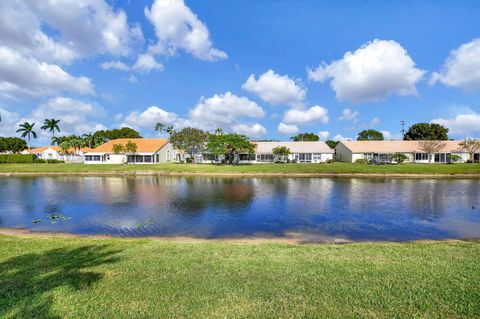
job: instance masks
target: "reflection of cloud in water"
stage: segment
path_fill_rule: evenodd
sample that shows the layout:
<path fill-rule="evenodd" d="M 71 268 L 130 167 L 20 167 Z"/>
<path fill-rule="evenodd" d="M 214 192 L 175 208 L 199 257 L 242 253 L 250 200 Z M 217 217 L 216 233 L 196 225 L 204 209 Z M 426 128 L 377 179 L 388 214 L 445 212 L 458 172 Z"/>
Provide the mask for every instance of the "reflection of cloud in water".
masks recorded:
<path fill-rule="evenodd" d="M 319 238 L 333 238 L 373 240 L 461 237 L 479 237 L 480 213 L 471 209 L 472 204 L 479 207 L 480 183 L 476 180 L 443 180 L 316 178 L 238 178 L 151 176 L 131 177 L 93 177 L 49 177 L 0 179 L 0 200 L 3 204 L 0 214 L 4 226 L 83 233 L 108 233 L 118 235 L 179 235 L 209 238 L 215 237 L 248 236 L 261 233 L 279 236 L 288 232 L 308 233 Z M 53 211 L 73 219 L 55 225 L 41 224 L 32 226 L 32 220 L 43 218 L 48 211 Z"/>

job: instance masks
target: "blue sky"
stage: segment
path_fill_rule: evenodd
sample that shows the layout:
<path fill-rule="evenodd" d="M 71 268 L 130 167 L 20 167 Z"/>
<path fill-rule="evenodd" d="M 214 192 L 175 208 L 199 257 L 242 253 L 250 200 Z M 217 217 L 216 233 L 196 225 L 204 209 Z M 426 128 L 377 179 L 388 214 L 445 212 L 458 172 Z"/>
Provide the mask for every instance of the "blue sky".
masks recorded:
<path fill-rule="evenodd" d="M 19 122 L 34 121 L 38 127 L 45 117 L 60 118 L 64 133 L 83 134 L 97 129 L 130 126 L 141 131 L 144 136 L 155 136 L 154 123 L 160 122 L 178 127 L 193 126 L 212 131 L 218 127 L 248 135 L 253 138 L 286 139 L 298 132 L 321 133 L 322 138 L 354 138 L 361 129 L 372 128 L 385 132 L 387 138 L 399 138 L 401 119 L 409 125 L 419 122 L 436 122 L 449 127 L 452 138 L 480 137 L 480 30 L 479 26 L 480 5 L 478 1 L 274 1 L 166 0 L 144 1 L 63 0 L 27 3 L 12 1 L 0 3 L 0 59 L 7 62 L 0 66 L 0 135 L 13 135 Z M 38 143 L 48 141 L 45 133 Z"/>

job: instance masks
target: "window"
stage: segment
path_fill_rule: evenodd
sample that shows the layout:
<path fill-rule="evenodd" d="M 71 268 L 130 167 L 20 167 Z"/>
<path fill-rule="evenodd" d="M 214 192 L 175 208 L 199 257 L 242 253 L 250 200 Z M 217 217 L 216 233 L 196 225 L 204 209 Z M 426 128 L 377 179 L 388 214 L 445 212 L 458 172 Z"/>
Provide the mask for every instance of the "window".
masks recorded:
<path fill-rule="evenodd" d="M 298 161 L 301 162 L 311 162 L 312 160 L 312 154 L 310 153 L 302 153 L 298 154 Z"/>
<path fill-rule="evenodd" d="M 85 161 L 101 161 L 101 156 L 99 155 L 86 155 L 85 157 Z"/>
<path fill-rule="evenodd" d="M 255 159 L 254 155 L 248 154 L 239 154 L 239 160 L 242 161 L 250 161 Z"/>
<path fill-rule="evenodd" d="M 217 156 L 214 154 L 208 153 L 204 153 L 203 156 L 203 161 L 215 161 L 217 160 Z"/>
<path fill-rule="evenodd" d="M 429 157 L 429 154 L 425 153 L 415 153 L 415 160 L 418 161 L 428 161 Z"/>
<path fill-rule="evenodd" d="M 273 162 L 274 160 L 274 155 L 272 154 L 257 154 L 256 158 L 258 162 Z"/>
<path fill-rule="evenodd" d="M 160 155 L 158 154 L 156 154 L 156 162 L 159 163 L 160 161 Z"/>

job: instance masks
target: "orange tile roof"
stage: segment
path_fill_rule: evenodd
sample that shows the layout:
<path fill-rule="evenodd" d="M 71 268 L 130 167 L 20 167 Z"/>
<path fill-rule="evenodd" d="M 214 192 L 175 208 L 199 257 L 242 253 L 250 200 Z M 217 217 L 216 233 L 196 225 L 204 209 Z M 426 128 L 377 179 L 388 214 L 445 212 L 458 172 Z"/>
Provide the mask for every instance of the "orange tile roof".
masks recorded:
<path fill-rule="evenodd" d="M 341 143 L 344 145 L 354 153 L 393 153 L 397 152 L 412 153 L 424 152 L 419 148 L 419 141 L 405 141 L 402 140 L 398 141 L 342 141 Z M 451 141 L 442 141 L 445 145 L 441 152 L 453 152 L 457 151 L 462 148 L 458 144 L 462 141 L 456 140 Z"/>
<path fill-rule="evenodd" d="M 26 151 L 31 154 L 38 154 L 42 153 L 48 149 L 50 148 L 58 152 L 62 151 L 61 150 L 61 148 L 57 146 L 45 146 L 41 147 L 32 149 L 27 149 Z"/>
<path fill-rule="evenodd" d="M 123 138 L 121 139 L 117 139 L 109 141 L 88 152 L 95 153 L 113 153 L 113 145 L 118 144 L 125 146 L 129 141 L 136 144 L 137 148 L 137 153 L 154 153 L 162 148 L 168 143 L 168 139 L 158 138 Z"/>

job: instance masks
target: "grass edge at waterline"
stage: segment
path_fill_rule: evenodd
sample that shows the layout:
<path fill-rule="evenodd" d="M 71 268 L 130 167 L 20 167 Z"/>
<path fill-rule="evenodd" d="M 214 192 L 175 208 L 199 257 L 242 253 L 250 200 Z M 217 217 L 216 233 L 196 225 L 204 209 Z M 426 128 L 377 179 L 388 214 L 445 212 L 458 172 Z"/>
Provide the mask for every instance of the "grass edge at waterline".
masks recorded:
<path fill-rule="evenodd" d="M 431 175 L 439 174 L 448 175 L 460 174 L 465 175 L 480 175 L 480 164 L 461 163 L 457 164 L 412 164 L 390 165 L 373 165 L 353 163 L 338 163 L 306 164 L 293 163 L 285 164 L 261 164 L 239 165 L 193 164 L 166 163 L 162 164 L 131 164 L 127 165 L 115 164 L 0 164 L 0 174 L 25 173 L 39 174 L 44 173 L 65 173 L 69 174 L 82 173 L 121 173 L 130 174 L 137 173 L 166 174 L 170 173 L 203 174 L 285 174 L 293 175 L 298 174 L 388 174 L 408 174 Z"/>

